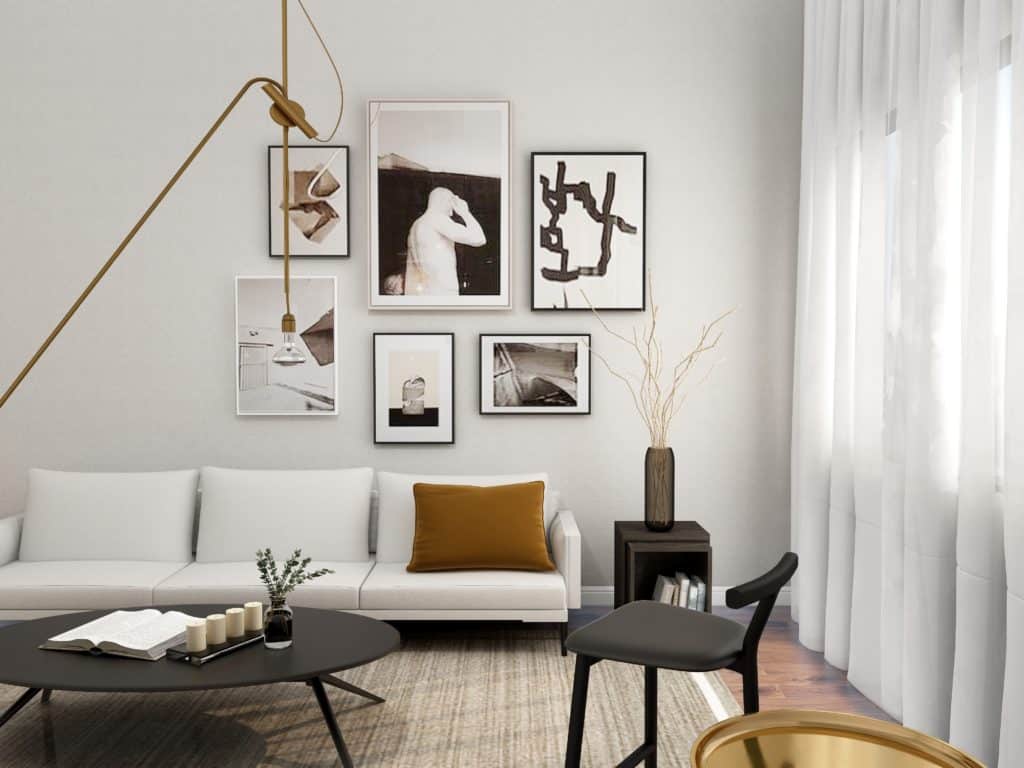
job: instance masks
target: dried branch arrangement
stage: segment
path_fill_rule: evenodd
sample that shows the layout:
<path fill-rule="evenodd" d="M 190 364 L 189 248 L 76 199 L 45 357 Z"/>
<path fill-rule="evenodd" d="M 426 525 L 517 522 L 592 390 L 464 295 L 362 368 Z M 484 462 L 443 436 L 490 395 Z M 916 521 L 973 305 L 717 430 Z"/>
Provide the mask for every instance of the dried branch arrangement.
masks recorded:
<path fill-rule="evenodd" d="M 642 325 L 633 327 L 631 335 L 627 336 L 612 329 L 583 292 L 583 296 L 605 331 L 634 350 L 641 364 L 641 373 L 619 371 L 610 364 L 607 359 L 595 350 L 590 349 L 611 374 L 622 381 L 629 390 L 636 408 L 650 434 L 651 447 L 664 448 L 668 446 L 668 437 L 671 424 L 687 398 L 687 378 L 703 355 L 716 348 L 722 335 L 719 324 L 735 310 L 731 309 L 701 327 L 696 345 L 672 366 L 668 366 L 663 345 L 658 336 L 659 306 L 655 303 L 653 282 L 649 271 L 647 277 L 651 308 L 648 320 Z M 703 383 L 714 369 L 716 360 L 697 383 Z"/>

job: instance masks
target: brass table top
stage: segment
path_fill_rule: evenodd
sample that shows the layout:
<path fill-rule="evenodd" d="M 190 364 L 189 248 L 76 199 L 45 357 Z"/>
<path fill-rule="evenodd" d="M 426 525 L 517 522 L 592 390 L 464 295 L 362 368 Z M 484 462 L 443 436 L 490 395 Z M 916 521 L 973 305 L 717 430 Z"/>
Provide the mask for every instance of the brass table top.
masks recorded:
<path fill-rule="evenodd" d="M 896 724 L 862 716 L 820 711 L 786 709 L 761 712 L 753 715 L 735 717 L 716 724 L 704 732 L 693 745 L 690 758 L 694 768 L 855 768 L 986 768 L 980 762 L 943 741 Z"/>

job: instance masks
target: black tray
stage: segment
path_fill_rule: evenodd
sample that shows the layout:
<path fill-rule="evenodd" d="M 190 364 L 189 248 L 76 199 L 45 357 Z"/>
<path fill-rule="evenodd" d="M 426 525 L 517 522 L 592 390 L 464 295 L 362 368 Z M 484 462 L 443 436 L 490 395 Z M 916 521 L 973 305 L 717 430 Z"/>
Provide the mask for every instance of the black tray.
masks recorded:
<path fill-rule="evenodd" d="M 189 652 L 185 643 L 168 648 L 166 654 L 168 659 L 187 662 L 199 666 L 263 639 L 264 635 L 262 630 L 246 631 L 242 637 L 228 639 L 225 643 L 210 645 L 203 651 L 197 652 Z"/>

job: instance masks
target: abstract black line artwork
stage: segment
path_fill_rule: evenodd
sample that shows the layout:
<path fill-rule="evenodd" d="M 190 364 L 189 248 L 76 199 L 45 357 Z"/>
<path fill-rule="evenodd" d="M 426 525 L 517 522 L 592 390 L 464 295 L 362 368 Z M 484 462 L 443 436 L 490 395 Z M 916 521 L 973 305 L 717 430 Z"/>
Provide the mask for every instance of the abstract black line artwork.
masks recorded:
<path fill-rule="evenodd" d="M 611 244 L 613 227 L 631 236 L 637 234 L 638 228 L 628 222 L 622 217 L 611 212 L 615 194 L 616 172 L 607 170 L 603 203 L 599 211 L 588 181 L 565 184 L 566 162 L 558 161 L 554 188 L 545 174 L 540 176 L 542 202 L 550 213 L 548 224 L 540 226 L 540 243 L 542 248 L 559 254 L 561 259 L 560 269 L 541 268 L 541 275 L 547 279 L 562 282 L 576 280 L 582 275 L 605 276 L 611 257 Z M 595 267 L 580 266 L 569 270 L 569 250 L 565 247 L 563 230 L 558 225 L 560 217 L 566 213 L 570 196 L 581 204 L 591 219 L 601 225 L 600 257 Z"/>
<path fill-rule="evenodd" d="M 533 153 L 533 308 L 553 310 L 578 309 L 644 309 L 645 173 L 645 153 Z"/>

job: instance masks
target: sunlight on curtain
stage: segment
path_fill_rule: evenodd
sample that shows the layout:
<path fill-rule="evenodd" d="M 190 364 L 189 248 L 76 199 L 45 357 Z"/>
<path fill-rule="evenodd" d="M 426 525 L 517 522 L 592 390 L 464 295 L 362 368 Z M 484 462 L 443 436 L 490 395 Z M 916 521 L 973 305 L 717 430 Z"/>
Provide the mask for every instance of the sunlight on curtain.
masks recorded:
<path fill-rule="evenodd" d="M 801 558 L 801 575 L 793 593 L 801 641 L 849 673 L 850 681 L 893 716 L 972 752 L 991 765 L 1024 765 L 1019 736 L 999 724 L 1011 713 L 1024 717 L 1024 676 L 1010 674 L 1024 665 L 1009 638 L 1024 634 L 1024 617 L 1004 551 L 1004 530 L 1020 524 L 1013 501 L 1015 487 L 1024 483 L 1024 457 L 1014 453 L 1014 427 L 1024 433 L 1024 414 L 1013 398 L 1024 398 L 1024 386 L 1007 386 L 1013 375 L 1024 375 L 1013 341 L 1024 342 L 1007 297 L 1024 286 L 1008 256 L 1022 240 L 1024 145 L 1023 89 L 1011 77 L 1011 24 L 1020 29 L 1024 0 L 846 0 L 841 3 L 807 0 L 805 18 L 805 82 L 792 455 L 793 543 Z"/>

